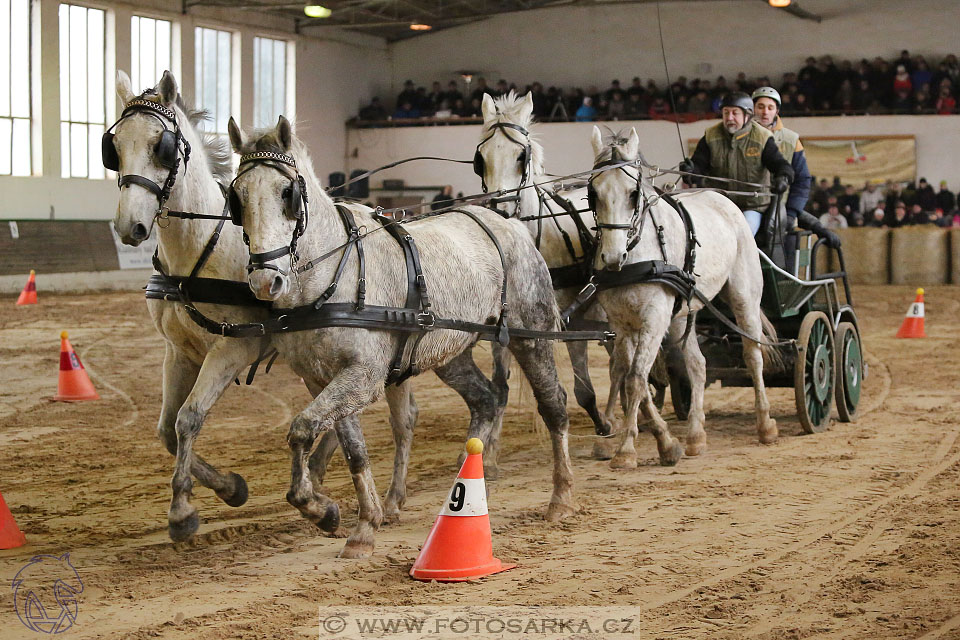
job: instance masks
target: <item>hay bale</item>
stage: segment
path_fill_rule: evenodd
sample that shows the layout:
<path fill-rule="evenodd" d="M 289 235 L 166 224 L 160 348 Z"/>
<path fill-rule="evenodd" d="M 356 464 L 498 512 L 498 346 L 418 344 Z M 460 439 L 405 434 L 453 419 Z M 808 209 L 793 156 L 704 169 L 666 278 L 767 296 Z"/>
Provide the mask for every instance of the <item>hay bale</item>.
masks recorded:
<path fill-rule="evenodd" d="M 890 280 L 889 268 L 890 256 L 890 230 L 878 228 L 850 228 L 835 230 L 841 238 L 845 264 L 850 282 L 856 284 L 887 284 Z M 833 267 L 838 270 L 840 264 L 834 259 Z"/>
<path fill-rule="evenodd" d="M 953 284 L 960 284 L 960 228 L 950 228 L 948 234 L 950 239 L 951 271 L 951 277 L 950 282 Z"/>
<path fill-rule="evenodd" d="M 890 259 L 891 273 L 891 283 L 896 284 L 906 284 L 920 286 L 946 283 L 948 278 L 948 241 L 947 230 L 929 226 L 901 228 L 894 230 L 891 235 Z"/>

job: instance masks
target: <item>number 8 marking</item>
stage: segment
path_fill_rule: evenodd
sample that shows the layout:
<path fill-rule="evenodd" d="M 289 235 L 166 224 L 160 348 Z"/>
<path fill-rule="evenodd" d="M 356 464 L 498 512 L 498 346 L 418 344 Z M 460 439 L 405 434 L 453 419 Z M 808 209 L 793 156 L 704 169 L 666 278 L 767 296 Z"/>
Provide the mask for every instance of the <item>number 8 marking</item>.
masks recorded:
<path fill-rule="evenodd" d="M 464 484 L 460 482 L 456 482 L 451 493 L 451 501 L 449 505 L 449 510 L 456 512 L 461 510 L 464 506 L 466 489 Z"/>

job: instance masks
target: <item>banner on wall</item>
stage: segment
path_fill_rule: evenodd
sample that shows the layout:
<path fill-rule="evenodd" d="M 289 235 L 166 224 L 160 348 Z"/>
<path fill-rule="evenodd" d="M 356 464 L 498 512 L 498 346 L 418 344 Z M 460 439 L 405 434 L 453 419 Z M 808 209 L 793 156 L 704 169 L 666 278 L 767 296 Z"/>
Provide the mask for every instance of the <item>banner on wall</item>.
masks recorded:
<path fill-rule="evenodd" d="M 142 242 L 139 246 L 135 247 L 124 244 L 115 230 L 113 224 L 107 223 L 115 243 L 120 269 L 137 269 L 152 268 L 152 257 L 157 247 L 157 234 L 153 233 L 148 239 Z"/>
<path fill-rule="evenodd" d="M 866 182 L 882 183 L 888 180 L 896 182 L 915 182 L 917 173 L 916 142 L 914 136 L 886 136 L 882 137 L 842 138 L 801 138 L 810 172 L 818 179 L 826 178 L 832 182 L 834 177 L 839 177 L 842 183 L 860 187 Z"/>
<path fill-rule="evenodd" d="M 867 181 L 882 183 L 888 180 L 896 182 L 911 182 L 917 179 L 916 141 L 914 136 L 886 136 L 874 137 L 867 136 L 854 138 L 834 137 L 801 137 L 810 173 L 818 180 L 825 178 L 832 182 L 834 177 L 839 177 L 842 184 L 851 184 L 859 188 Z M 688 156 L 693 154 L 699 139 L 688 139 Z"/>

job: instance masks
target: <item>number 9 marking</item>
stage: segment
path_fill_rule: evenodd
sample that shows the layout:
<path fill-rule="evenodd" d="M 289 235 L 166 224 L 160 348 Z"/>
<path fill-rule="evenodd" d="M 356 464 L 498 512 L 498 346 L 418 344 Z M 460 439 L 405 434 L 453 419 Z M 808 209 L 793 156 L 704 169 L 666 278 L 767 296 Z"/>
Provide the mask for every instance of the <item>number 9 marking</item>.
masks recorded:
<path fill-rule="evenodd" d="M 456 482 L 452 490 L 450 499 L 452 499 L 448 506 L 450 510 L 456 512 L 462 510 L 464 506 L 466 490 L 465 485 L 461 482 Z"/>

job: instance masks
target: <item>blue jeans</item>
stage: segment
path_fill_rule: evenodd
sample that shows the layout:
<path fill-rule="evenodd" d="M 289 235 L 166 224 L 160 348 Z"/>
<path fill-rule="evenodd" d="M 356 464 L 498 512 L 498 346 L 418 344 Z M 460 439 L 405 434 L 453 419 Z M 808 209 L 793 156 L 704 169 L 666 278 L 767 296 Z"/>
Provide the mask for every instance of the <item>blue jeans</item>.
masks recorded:
<path fill-rule="evenodd" d="M 762 223 L 763 214 L 755 210 L 743 210 L 743 213 L 749 225 L 752 235 L 756 235 Z"/>

